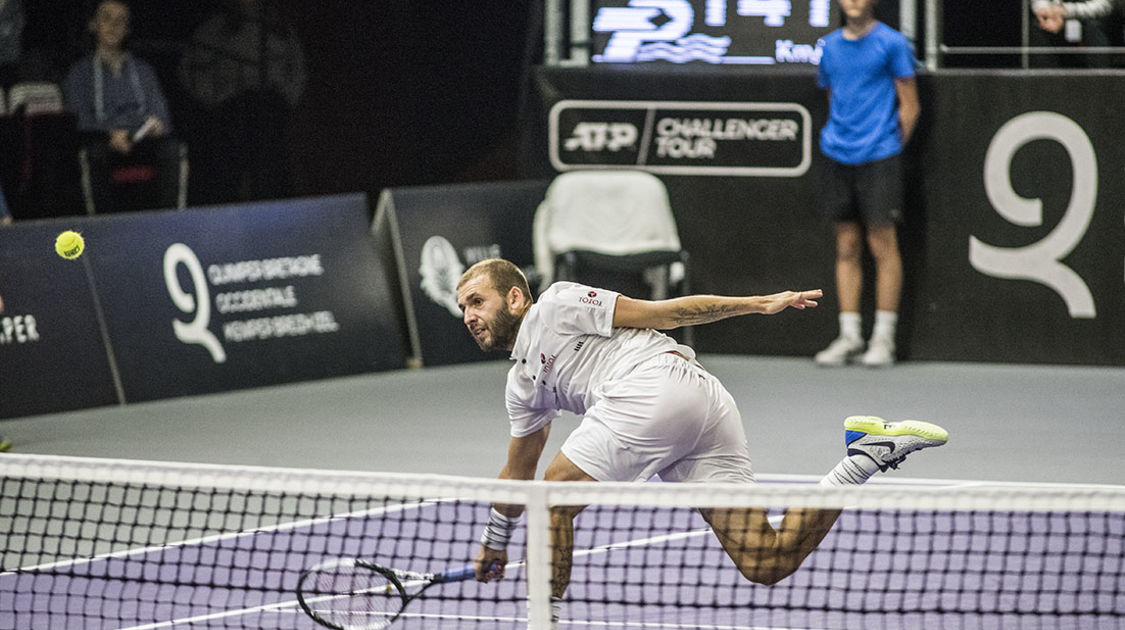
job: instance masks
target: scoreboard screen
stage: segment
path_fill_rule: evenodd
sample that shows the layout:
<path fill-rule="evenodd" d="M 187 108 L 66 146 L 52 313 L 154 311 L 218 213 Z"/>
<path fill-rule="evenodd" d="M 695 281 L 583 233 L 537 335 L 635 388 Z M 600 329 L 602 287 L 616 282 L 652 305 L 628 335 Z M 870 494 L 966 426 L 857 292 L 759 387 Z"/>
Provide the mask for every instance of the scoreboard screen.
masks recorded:
<path fill-rule="evenodd" d="M 736 66 L 767 66 L 818 65 L 821 53 L 819 40 L 840 25 L 839 7 L 835 0 L 592 0 L 592 62 L 620 64 L 706 64 Z"/>

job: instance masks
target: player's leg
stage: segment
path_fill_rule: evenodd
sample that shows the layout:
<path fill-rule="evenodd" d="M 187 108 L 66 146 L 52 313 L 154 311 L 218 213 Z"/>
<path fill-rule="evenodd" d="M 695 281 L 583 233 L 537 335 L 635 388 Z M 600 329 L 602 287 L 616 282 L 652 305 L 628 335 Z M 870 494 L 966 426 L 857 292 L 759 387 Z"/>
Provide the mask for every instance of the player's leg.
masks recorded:
<path fill-rule="evenodd" d="M 550 531 L 552 555 L 552 597 L 555 602 L 562 599 L 569 585 L 573 556 L 574 519 L 586 506 L 556 506 L 551 508 L 550 517 Z M 582 470 L 563 453 L 559 452 L 545 471 L 545 480 L 550 481 L 596 481 L 593 477 Z"/>
<path fill-rule="evenodd" d="M 743 576 L 756 583 L 774 584 L 797 570 L 808 555 L 815 550 L 834 524 L 841 511 L 833 509 L 789 509 L 777 530 L 771 526 L 764 509 L 716 509 L 700 511 Z M 918 421 L 888 422 L 873 416 L 852 416 L 845 420 L 846 457 L 821 481 L 822 485 L 860 485 L 877 471 L 897 468 L 907 455 L 918 450 L 942 445 L 949 439 L 946 430 L 934 424 Z"/>
<path fill-rule="evenodd" d="M 774 584 L 796 571 L 808 555 L 817 547 L 836 521 L 841 510 L 809 509 L 788 509 L 778 529 L 773 528 L 764 509 L 724 509 L 700 509 L 701 515 L 707 520 L 723 548 L 743 576 L 752 582 L 768 585 Z"/>
<path fill-rule="evenodd" d="M 751 581 L 764 584 L 772 584 L 795 571 L 830 529 L 838 516 L 839 510 L 789 510 L 777 530 L 771 526 L 764 509 L 733 508 L 700 509 L 701 515 L 707 520 L 723 548 L 743 576 Z M 754 479 L 744 426 L 735 401 L 715 376 L 697 368 L 697 387 L 704 395 L 696 397 L 689 396 L 682 389 L 675 392 L 677 397 L 691 399 L 697 415 L 702 418 L 702 432 L 693 438 L 694 449 L 659 472 L 663 481 L 735 484 L 753 483 Z"/>

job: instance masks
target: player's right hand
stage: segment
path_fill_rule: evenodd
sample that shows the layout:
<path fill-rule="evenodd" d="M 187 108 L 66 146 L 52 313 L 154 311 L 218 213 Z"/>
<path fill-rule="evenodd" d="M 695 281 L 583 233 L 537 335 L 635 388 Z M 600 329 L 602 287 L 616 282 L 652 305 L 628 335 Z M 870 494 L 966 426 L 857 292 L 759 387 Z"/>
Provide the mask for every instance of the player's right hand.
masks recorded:
<path fill-rule="evenodd" d="M 495 550 L 482 546 L 474 563 L 477 581 L 486 583 L 496 579 L 500 579 L 504 577 L 504 570 L 508 560 L 508 555 L 506 550 Z"/>

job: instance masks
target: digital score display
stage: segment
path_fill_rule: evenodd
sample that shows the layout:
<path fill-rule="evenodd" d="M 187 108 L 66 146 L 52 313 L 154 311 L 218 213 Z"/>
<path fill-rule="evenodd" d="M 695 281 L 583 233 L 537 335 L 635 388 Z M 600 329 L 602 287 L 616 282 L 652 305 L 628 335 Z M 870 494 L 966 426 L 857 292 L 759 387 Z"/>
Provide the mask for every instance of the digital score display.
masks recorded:
<path fill-rule="evenodd" d="M 593 11 L 591 60 L 595 63 L 631 64 L 638 63 L 705 64 L 736 66 L 769 66 L 818 65 L 821 53 L 819 40 L 840 25 L 839 8 L 835 0 L 595 0 L 592 4 Z"/>

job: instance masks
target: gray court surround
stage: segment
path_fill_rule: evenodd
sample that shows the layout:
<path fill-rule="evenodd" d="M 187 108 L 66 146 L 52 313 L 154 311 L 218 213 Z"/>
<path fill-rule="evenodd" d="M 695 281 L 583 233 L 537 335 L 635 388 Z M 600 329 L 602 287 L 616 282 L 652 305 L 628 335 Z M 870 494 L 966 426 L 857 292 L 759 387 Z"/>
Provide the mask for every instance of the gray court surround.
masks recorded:
<path fill-rule="evenodd" d="M 700 360 L 722 379 L 742 409 L 756 472 L 822 475 L 843 455 L 842 419 L 849 414 L 875 414 L 890 419 L 916 418 L 944 425 L 952 436 L 945 447 L 912 456 L 894 476 L 938 479 L 1125 484 L 1125 368 L 910 362 L 885 370 L 816 368 L 810 359 L 703 355 Z M 0 432 L 12 439 L 18 452 L 102 457 L 377 471 L 433 473 L 494 477 L 502 465 L 508 439 L 502 399 L 506 360 L 479 364 L 395 371 L 241 391 L 28 417 L 0 422 Z M 557 419 L 539 472 L 577 422 L 574 415 Z"/>

